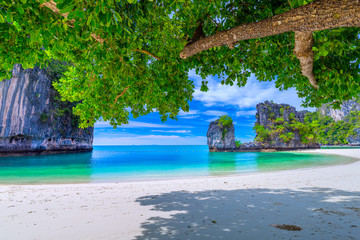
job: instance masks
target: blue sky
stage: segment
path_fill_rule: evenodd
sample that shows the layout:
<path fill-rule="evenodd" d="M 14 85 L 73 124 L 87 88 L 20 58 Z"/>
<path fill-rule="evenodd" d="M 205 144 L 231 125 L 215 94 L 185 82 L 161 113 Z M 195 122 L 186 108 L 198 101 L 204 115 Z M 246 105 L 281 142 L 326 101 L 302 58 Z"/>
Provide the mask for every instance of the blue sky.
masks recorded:
<path fill-rule="evenodd" d="M 171 119 L 164 123 L 161 122 L 159 114 L 155 112 L 145 116 L 136 119 L 130 118 L 129 124 L 120 126 L 115 129 L 106 122 L 98 122 L 95 124 L 94 145 L 206 145 L 206 133 L 210 122 L 225 114 L 231 116 L 235 124 L 235 137 L 243 142 L 251 142 L 255 136 L 253 128 L 255 122 L 256 104 L 267 100 L 272 100 L 276 103 L 285 103 L 294 106 L 299 110 L 307 109 L 300 106 L 301 102 L 294 89 L 283 91 L 276 90 L 274 82 L 260 82 L 256 80 L 255 75 L 250 77 L 246 86 L 241 88 L 234 86 L 221 85 L 220 80 L 216 77 L 207 77 L 209 92 L 201 92 L 200 89 L 202 79 L 193 71 L 189 71 L 190 79 L 194 81 L 195 87 L 194 97 L 192 102 L 190 102 L 190 112 L 185 112 L 181 111 L 177 121 Z"/>

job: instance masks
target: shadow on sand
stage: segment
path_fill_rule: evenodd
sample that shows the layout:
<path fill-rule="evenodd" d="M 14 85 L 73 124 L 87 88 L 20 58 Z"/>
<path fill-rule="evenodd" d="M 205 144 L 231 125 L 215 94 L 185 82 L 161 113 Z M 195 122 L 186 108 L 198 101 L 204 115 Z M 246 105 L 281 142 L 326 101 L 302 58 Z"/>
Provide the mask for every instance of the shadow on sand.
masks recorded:
<path fill-rule="evenodd" d="M 360 239 L 360 192 L 349 192 L 335 189 L 315 188 L 306 188 L 298 190 L 280 189 L 281 190 L 267 189 L 220 190 L 192 192 L 178 191 L 157 195 L 140 197 L 137 201 L 143 206 L 153 206 L 152 210 L 156 212 L 161 216 L 161 212 L 166 212 L 170 217 L 153 217 L 142 224 L 142 234 L 134 239 L 140 240 L 199 239 L 308 239 Z M 279 229 L 272 225 L 286 224 L 300 226 L 302 231 L 290 231 Z"/>

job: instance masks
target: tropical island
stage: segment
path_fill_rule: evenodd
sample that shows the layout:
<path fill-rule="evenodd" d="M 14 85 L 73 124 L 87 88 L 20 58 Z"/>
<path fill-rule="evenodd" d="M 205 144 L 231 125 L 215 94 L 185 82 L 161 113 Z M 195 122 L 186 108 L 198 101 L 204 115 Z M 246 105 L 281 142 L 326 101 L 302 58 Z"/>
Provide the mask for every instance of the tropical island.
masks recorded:
<path fill-rule="evenodd" d="M 320 145 L 330 145 L 337 146 L 341 145 L 360 146 L 360 100 L 356 99 L 343 103 L 340 110 L 334 110 L 329 106 L 325 105 L 313 112 L 305 111 L 298 112 L 295 108 L 286 104 L 277 104 L 273 102 L 266 101 L 257 105 L 256 120 L 254 128 L 256 135 L 254 142 L 241 144 L 240 142 L 235 140 L 235 131 L 232 119 L 228 116 L 224 115 L 217 120 L 210 123 L 207 135 L 207 141 L 210 151 L 284 151 L 306 149 L 319 149 Z"/>

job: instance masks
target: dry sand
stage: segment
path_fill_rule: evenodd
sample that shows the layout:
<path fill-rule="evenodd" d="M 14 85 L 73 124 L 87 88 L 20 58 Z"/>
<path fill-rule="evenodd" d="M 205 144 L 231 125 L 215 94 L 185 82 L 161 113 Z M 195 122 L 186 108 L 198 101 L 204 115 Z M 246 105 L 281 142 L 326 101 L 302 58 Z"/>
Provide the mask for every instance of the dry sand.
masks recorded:
<path fill-rule="evenodd" d="M 360 161 L 351 164 L 309 169 L 250 174 L 228 177 L 211 177 L 194 179 L 127 183 L 47 185 L 0 186 L 0 240 L 33 239 L 122 239 L 163 239 L 283 239 L 360 239 Z M 311 152 L 338 154 L 360 158 L 360 149 L 348 149 L 344 150 L 317 150 Z M 295 225 L 303 229 L 299 231 L 290 231 L 273 227 L 282 224 Z"/>

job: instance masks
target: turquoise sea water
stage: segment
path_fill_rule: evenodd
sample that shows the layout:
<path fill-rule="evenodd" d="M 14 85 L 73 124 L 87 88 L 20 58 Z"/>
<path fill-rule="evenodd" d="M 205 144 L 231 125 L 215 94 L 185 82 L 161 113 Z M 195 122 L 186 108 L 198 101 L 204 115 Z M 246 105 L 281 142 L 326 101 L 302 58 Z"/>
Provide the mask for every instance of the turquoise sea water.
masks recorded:
<path fill-rule="evenodd" d="M 0 157 L 0 184 L 33 184 L 56 183 L 101 182 L 118 182 L 157 179 L 182 178 L 201 176 L 220 176 L 254 172 L 270 171 L 339 164 L 354 162 L 353 158 L 329 155 L 285 152 L 265 153 L 252 152 L 246 153 L 217 153 L 209 152 L 207 146 L 95 146 L 92 153 L 67 154 L 38 156 L 14 157 Z"/>

